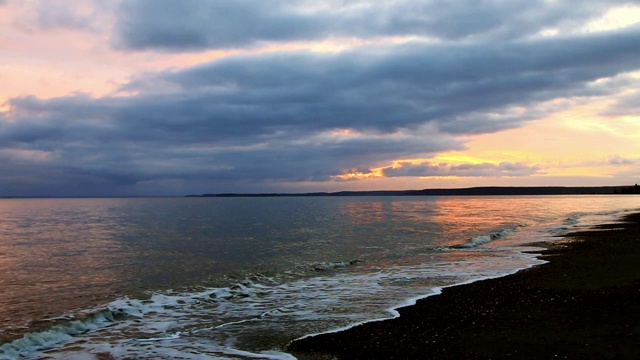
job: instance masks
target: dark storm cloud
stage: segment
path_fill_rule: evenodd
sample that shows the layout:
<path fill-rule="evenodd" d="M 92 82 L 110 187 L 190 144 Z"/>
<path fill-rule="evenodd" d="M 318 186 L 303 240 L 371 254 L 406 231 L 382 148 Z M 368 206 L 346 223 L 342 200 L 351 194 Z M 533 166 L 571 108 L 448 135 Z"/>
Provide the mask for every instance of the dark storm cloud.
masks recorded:
<path fill-rule="evenodd" d="M 203 48 L 211 46 L 234 47 L 266 38 L 274 38 L 280 40 L 298 39 L 302 37 L 316 38 L 319 26 L 317 17 L 296 13 L 290 1 L 274 2 L 270 1 L 234 0 L 210 1 L 188 0 L 180 1 L 164 0 L 154 1 L 125 1 L 119 13 L 118 34 L 122 45 L 127 48 L 167 48 L 184 49 Z"/>
<path fill-rule="evenodd" d="M 410 176 L 445 176 L 468 177 L 513 177 L 533 175 L 539 171 L 539 167 L 520 163 L 515 163 L 503 162 L 498 164 L 485 163 L 476 164 L 451 165 L 446 163 L 434 164 L 425 163 L 417 165 L 408 163 L 400 164 L 400 166 L 395 168 L 390 167 L 383 170 L 384 175 L 389 177 Z"/>
<path fill-rule="evenodd" d="M 565 28 L 579 26 L 589 19 L 600 15 L 615 4 L 631 4 L 635 1 L 581 1 L 578 7 L 574 2 L 535 0 L 485 1 L 468 0 L 454 1 L 430 0 L 426 1 L 404 0 L 390 2 L 378 1 L 267 1 L 233 0 L 201 1 L 195 0 L 139 0 L 124 2 L 118 14 L 116 41 L 120 47 L 128 49 L 160 49 L 175 51 L 215 48 L 233 48 L 249 46 L 264 42 L 301 41 L 316 40 L 329 37 L 359 37 L 363 38 L 397 36 L 423 36 L 445 40 L 483 39 L 492 41 L 527 37 L 548 28 Z"/>
<path fill-rule="evenodd" d="M 184 114 L 179 110 L 189 108 L 178 99 L 166 97 L 106 98 L 96 100 L 81 96 L 48 100 L 21 98 L 12 100 L 12 118 L 20 120 L 5 122 L 0 129 L 0 152 L 4 164 L 13 164 L 13 173 L 22 173 L 21 184 L 38 184 L 39 189 L 48 189 L 45 184 L 57 185 L 67 191 L 97 191 L 110 186 L 114 188 L 132 187 L 140 183 L 178 178 L 186 182 L 221 183 L 228 187 L 240 181 L 252 182 L 254 186 L 261 181 L 311 181 L 328 180 L 330 176 L 354 167 L 418 153 L 428 154 L 445 149 L 462 147 L 460 142 L 447 137 L 426 142 L 421 138 L 409 135 L 358 134 L 352 138 L 337 138 L 329 133 L 319 133 L 292 125 L 287 132 L 253 131 L 241 131 L 248 125 L 217 121 L 218 115 L 225 121 L 229 120 L 219 109 L 212 111 L 206 107 L 199 107 Z M 194 106 L 197 96 L 186 103 Z M 195 118 L 189 122 L 189 114 Z M 9 177 L 0 179 L 9 182 Z"/>
<path fill-rule="evenodd" d="M 311 131 L 334 128 L 351 128 L 368 131 L 390 132 L 431 122 L 441 131 L 458 134 L 486 133 L 521 125 L 524 120 L 545 115 L 542 107 L 525 114 L 511 114 L 506 111 L 487 113 L 481 111 L 544 101 L 560 97 L 599 95 L 598 86 L 585 86 L 588 82 L 638 68 L 636 58 L 640 53 L 640 32 L 636 29 L 632 31 L 597 36 L 506 44 L 484 45 L 429 45 L 413 43 L 396 46 L 362 48 L 338 54 L 286 53 L 232 57 L 186 70 L 157 74 L 151 81 L 147 78 L 132 82 L 125 90 L 149 89 L 160 79 L 171 88 L 179 90 L 182 99 L 169 99 L 162 105 L 156 105 L 145 114 L 175 120 L 179 124 L 218 124 L 217 134 L 224 137 L 235 134 L 263 134 L 280 130 Z M 210 115 L 215 113 L 215 121 L 211 122 Z"/>

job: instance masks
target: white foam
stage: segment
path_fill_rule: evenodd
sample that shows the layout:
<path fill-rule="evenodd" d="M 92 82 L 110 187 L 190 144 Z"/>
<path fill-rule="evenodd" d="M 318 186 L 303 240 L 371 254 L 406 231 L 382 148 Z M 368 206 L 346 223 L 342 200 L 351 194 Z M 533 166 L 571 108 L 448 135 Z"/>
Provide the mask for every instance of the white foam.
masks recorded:
<path fill-rule="evenodd" d="M 435 253 L 431 252 L 414 256 L 409 262 L 393 265 L 364 262 L 331 262 L 328 268 L 338 270 L 345 266 L 359 264 L 348 271 L 312 272 L 316 276 L 293 279 L 280 283 L 273 278 L 251 275 L 235 284 L 226 287 L 202 288 L 195 291 L 168 291 L 152 293 L 147 299 L 121 298 L 108 304 L 106 314 L 120 314 L 115 321 L 113 316 L 105 322 L 96 321 L 97 326 L 56 333 L 60 336 L 38 347 L 16 343 L 9 358 L 27 354 L 27 358 L 38 358 L 37 351 L 66 343 L 68 348 L 79 348 L 78 353 L 108 352 L 114 355 L 166 358 L 179 357 L 190 359 L 193 354 L 205 354 L 220 358 L 235 357 L 286 359 L 293 358 L 276 348 L 267 350 L 247 348 L 239 344 L 245 335 L 275 333 L 284 331 L 293 338 L 312 333 L 317 334 L 333 329 L 342 330 L 359 324 L 398 316 L 397 308 L 413 304 L 419 299 L 439 293 L 445 287 L 504 275 L 515 268 L 524 268 L 537 263 L 530 255 L 517 254 L 511 249 L 485 249 L 481 251 L 464 249 L 465 255 L 458 262 L 448 259 L 450 252 Z M 65 355 L 72 356 L 73 352 L 65 351 Z M 435 260 L 440 256 L 444 257 L 442 261 Z M 399 303 L 397 299 L 409 299 Z"/>
<path fill-rule="evenodd" d="M 314 263 L 311 268 L 315 271 L 325 271 L 329 270 L 342 268 L 352 266 L 358 264 L 362 262 L 362 260 L 358 259 L 354 259 L 354 260 L 338 262 L 334 262 Z"/>
<path fill-rule="evenodd" d="M 69 347 L 80 347 L 86 352 L 106 351 L 115 354 L 119 353 L 143 357 L 150 352 L 164 358 L 177 353 L 216 354 L 222 358 L 229 356 L 282 359 L 290 359 L 289 355 L 273 348 L 267 353 L 254 349 L 238 348 L 236 344 L 245 334 L 271 333 L 281 331 L 301 336 L 310 333 L 321 323 L 322 331 L 348 328 L 360 323 L 397 316 L 396 308 L 412 304 L 418 299 L 438 293 L 442 287 L 469 281 L 497 276 L 505 271 L 498 266 L 492 269 L 491 262 L 508 258 L 503 255 L 492 257 L 478 251 L 476 260 L 451 262 L 445 261 L 424 266 L 424 259 L 419 256 L 411 264 L 382 267 L 369 264 L 358 267 L 356 272 L 329 273 L 276 284 L 273 279 L 260 282 L 245 280 L 233 286 L 218 288 L 203 288 L 194 292 L 171 291 L 154 293 L 147 299 L 121 298 L 107 305 L 110 310 L 124 315 L 107 327 L 95 328 L 95 333 L 84 333 L 59 339 L 58 343 L 67 342 Z M 109 338 L 110 348 L 104 349 L 104 338 Z M 529 260 L 515 258 L 517 263 Z M 409 299 L 399 304 L 397 299 Z"/>
<path fill-rule="evenodd" d="M 525 225 L 517 225 L 519 226 L 504 229 L 500 231 L 494 232 L 484 235 L 477 236 L 469 240 L 467 243 L 457 246 L 459 248 L 470 248 L 480 246 L 488 243 L 495 240 L 503 238 L 516 231 L 517 231 L 519 227 L 527 226 Z"/>
<path fill-rule="evenodd" d="M 547 261 L 538 259 L 535 254 L 519 253 L 523 256 L 533 259 L 532 263 L 526 266 L 490 276 L 474 278 L 461 282 L 445 286 L 430 288 L 431 292 L 429 293 L 409 298 L 398 304 L 385 310 L 392 316 L 366 320 L 350 324 L 346 326 L 336 328 L 321 332 L 308 334 L 293 340 L 292 341 L 301 340 L 307 338 L 326 334 L 342 332 L 364 324 L 388 320 L 400 317 L 399 309 L 415 305 L 420 300 L 433 296 L 440 295 L 445 288 L 465 285 L 480 281 L 503 277 L 514 274 L 525 269 L 549 262 Z"/>
<path fill-rule="evenodd" d="M 53 326 L 47 330 L 35 333 L 30 333 L 12 342 L 0 345 L 0 359 L 14 359 L 29 353 L 51 348 L 57 345 L 68 341 L 77 335 L 106 326 L 114 322 L 114 313 L 110 310 L 101 310 L 83 319 L 67 321 Z"/>

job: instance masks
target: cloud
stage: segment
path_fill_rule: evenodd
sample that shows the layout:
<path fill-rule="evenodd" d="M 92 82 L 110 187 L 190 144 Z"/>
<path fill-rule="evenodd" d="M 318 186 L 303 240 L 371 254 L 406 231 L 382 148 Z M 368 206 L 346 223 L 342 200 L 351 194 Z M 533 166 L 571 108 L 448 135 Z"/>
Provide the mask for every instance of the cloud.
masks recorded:
<path fill-rule="evenodd" d="M 161 73 L 132 82 L 122 90 L 149 89 L 160 79 L 189 103 L 168 99 L 171 109 L 154 106 L 164 114 L 188 114 L 188 121 L 205 120 L 209 113 L 216 113 L 216 123 L 224 124 L 217 132 L 226 136 L 238 131 L 244 134 L 271 132 L 290 127 L 305 131 L 338 128 L 391 132 L 431 123 L 441 132 L 456 134 L 471 134 L 497 131 L 522 125 L 524 121 L 544 115 L 544 108 L 523 113 L 508 108 L 513 105 L 522 106 L 561 97 L 584 96 L 598 88 L 589 82 L 637 69 L 636 58 L 640 55 L 639 30 L 597 36 L 496 45 L 430 45 L 418 42 L 394 46 L 364 47 L 337 54 L 297 53 L 277 53 L 236 56 L 183 70 Z"/>
<path fill-rule="evenodd" d="M 383 174 L 388 177 L 401 177 L 405 176 L 418 177 L 513 177 L 529 176 L 538 173 L 540 169 L 538 166 L 532 166 L 522 163 L 516 163 L 504 162 L 497 164 L 488 163 L 476 164 L 467 164 L 455 165 L 444 163 L 432 164 L 427 162 L 421 164 L 401 163 L 399 167 L 388 167 L 383 170 Z"/>
<path fill-rule="evenodd" d="M 627 88 L 625 95 L 618 97 L 612 106 L 603 111 L 603 115 L 610 116 L 640 116 L 640 109 L 637 104 L 640 104 L 640 91 L 636 90 L 640 85 L 640 80 L 635 80 L 623 88 L 622 89 Z"/>
<path fill-rule="evenodd" d="M 118 43 L 123 49 L 176 51 L 257 45 L 262 42 L 318 39 L 329 37 L 421 36 L 434 38 L 355 47 L 337 53 L 297 52 L 244 53 L 189 67 L 139 74 L 121 88 L 123 96 L 93 97 L 81 94 L 45 99 L 29 96 L 10 98 L 10 110 L 0 115 L 0 188 L 31 195 L 36 191 L 66 195 L 137 194 L 170 186 L 173 192 L 262 191 L 279 182 L 318 182 L 354 170 L 365 173 L 384 166 L 386 176 L 524 176 L 540 172 L 537 167 L 519 163 L 460 165 L 426 163 L 389 168 L 396 159 L 431 158 L 439 152 L 464 149 L 466 137 L 521 127 L 558 110 L 558 104 L 611 95 L 632 87 L 633 81 L 627 74 L 640 68 L 640 27 L 630 27 L 616 31 L 546 38 L 532 36 L 546 26 L 561 26 L 595 16 L 602 2 L 586 2 L 578 8 L 561 2 L 467 2 L 455 8 L 441 1 L 349 2 L 160 1 L 123 1 L 114 29 Z M 56 10 L 43 5 L 40 26 L 55 28 L 82 28 L 89 25 L 93 12 L 77 12 L 67 6 Z M 631 94 L 624 108 L 630 109 L 634 99 Z M 514 11 L 514 5 L 531 10 L 526 12 Z"/>
<path fill-rule="evenodd" d="M 187 51 L 217 48 L 234 48 L 252 46 L 262 43 L 293 41 L 311 41 L 328 38 L 420 37 L 450 41 L 472 40 L 490 41 L 519 39 L 535 35 L 546 29 L 567 29 L 574 28 L 590 19 L 598 17 L 612 6 L 635 3 L 631 1 L 582 1 L 579 7 L 569 2 L 536 0 L 490 1 L 463 0 L 454 2 L 435 0 L 416 1 L 412 0 L 400 0 L 391 2 L 326 0 L 322 1 L 277 1 L 221 0 L 208 2 L 195 0 L 174 1 L 170 0 L 138 0 L 123 2 L 118 14 L 115 38 L 118 46 L 124 49 L 134 50 L 157 49 L 167 51 Z"/>
<path fill-rule="evenodd" d="M 78 96 L 51 100 L 24 98 L 12 100 L 13 111 L 20 114 L 20 121 L 5 123 L 0 133 L 4 149 L 18 149 L 22 151 L 6 157 L 6 163 L 20 163 L 38 167 L 38 173 L 47 169 L 63 169 L 71 182 L 94 180 L 120 186 L 132 186 L 140 182 L 178 177 L 189 181 L 233 183 L 239 181 L 323 181 L 345 169 L 420 153 L 427 155 L 446 149 L 462 147 L 460 142 L 446 136 L 425 141 L 419 134 L 398 133 L 356 133 L 345 136 L 335 135 L 328 131 L 317 133 L 302 126 L 276 132 L 243 130 L 250 124 L 225 123 L 224 114 L 220 114 L 223 122 L 217 123 L 215 112 L 207 113 L 205 109 L 195 109 L 188 113 L 186 104 L 168 103 L 168 99 L 153 98 L 153 103 L 166 104 L 155 109 L 150 101 L 138 99 L 91 99 L 87 97 Z M 190 115 L 194 116 L 193 122 L 186 121 Z"/>
<path fill-rule="evenodd" d="M 317 32 L 317 17 L 296 13 L 291 1 L 272 2 L 243 0 L 205 2 L 196 0 L 174 1 L 169 0 L 149 1 L 138 1 L 124 2 L 121 7 L 117 25 L 117 34 L 122 47 L 132 49 L 160 48 L 180 50 L 206 48 L 210 46 L 228 48 L 252 42 L 260 41 L 264 38 L 275 38 L 284 41 L 306 36 Z"/>
<path fill-rule="evenodd" d="M 638 158 L 634 159 L 626 158 L 616 155 L 609 159 L 609 164 L 612 165 L 634 165 L 639 163 L 640 159 Z"/>
<path fill-rule="evenodd" d="M 108 28 L 107 22 L 110 22 L 115 12 L 114 4 L 111 2 L 106 2 L 98 0 L 85 0 L 70 2 L 62 0 L 33 0 L 26 2 L 13 2 L 10 6 L 14 13 L 14 24 L 19 28 L 30 33 L 40 30 L 49 31 L 62 29 L 67 30 L 97 32 Z"/>

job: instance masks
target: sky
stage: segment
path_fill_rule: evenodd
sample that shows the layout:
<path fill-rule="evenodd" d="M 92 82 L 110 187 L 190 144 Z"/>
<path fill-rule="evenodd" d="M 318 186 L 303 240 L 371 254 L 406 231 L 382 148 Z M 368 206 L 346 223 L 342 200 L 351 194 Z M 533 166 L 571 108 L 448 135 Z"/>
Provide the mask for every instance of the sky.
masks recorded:
<path fill-rule="evenodd" d="M 405 0 L 383 1 L 343 0 L 0 0 L 0 196 L 155 196 L 234 192 L 289 192 L 447 188 L 482 186 L 585 186 L 630 185 L 640 182 L 640 1 L 571 0 Z"/>

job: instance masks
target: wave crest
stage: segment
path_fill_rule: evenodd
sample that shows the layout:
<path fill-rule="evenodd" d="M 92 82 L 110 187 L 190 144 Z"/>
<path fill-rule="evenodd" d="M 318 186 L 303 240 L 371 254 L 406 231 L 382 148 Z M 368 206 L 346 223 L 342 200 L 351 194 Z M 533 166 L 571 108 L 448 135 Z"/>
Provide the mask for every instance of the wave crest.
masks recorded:
<path fill-rule="evenodd" d="M 495 240 L 503 238 L 511 234 L 516 231 L 520 228 L 527 226 L 523 224 L 518 225 L 513 227 L 506 228 L 499 231 L 489 233 L 489 234 L 482 235 L 471 238 L 468 242 L 460 245 L 454 246 L 453 248 L 457 249 L 472 248 L 483 245 Z"/>

